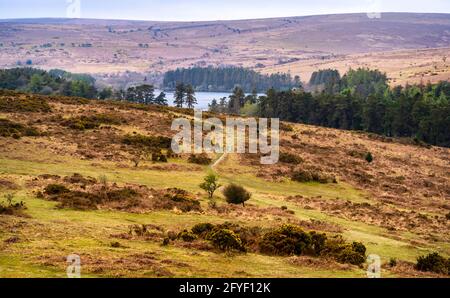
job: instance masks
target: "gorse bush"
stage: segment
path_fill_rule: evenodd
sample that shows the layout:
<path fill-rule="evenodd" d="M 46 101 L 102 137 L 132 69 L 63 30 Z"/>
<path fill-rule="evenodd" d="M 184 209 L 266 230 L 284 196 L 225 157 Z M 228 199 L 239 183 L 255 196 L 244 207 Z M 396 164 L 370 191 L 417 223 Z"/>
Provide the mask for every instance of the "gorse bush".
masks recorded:
<path fill-rule="evenodd" d="M 351 246 L 348 246 L 342 250 L 337 256 L 337 261 L 341 263 L 346 263 L 356 265 L 360 265 L 364 263 L 366 259 L 365 255 L 358 252 L 354 250 Z"/>
<path fill-rule="evenodd" d="M 390 258 L 389 263 L 388 263 L 390 267 L 394 267 L 397 266 L 397 259 L 395 258 Z"/>
<path fill-rule="evenodd" d="M 217 248 L 223 251 L 237 250 L 238 251 L 245 251 L 245 247 L 243 245 L 241 240 L 237 234 L 232 231 L 228 229 L 216 229 L 208 234 L 207 239 L 210 240 L 213 245 Z"/>
<path fill-rule="evenodd" d="M 177 237 L 177 238 L 182 240 L 186 242 L 191 242 L 198 238 L 197 237 L 194 233 L 193 233 L 187 230 L 184 230 L 178 234 Z"/>
<path fill-rule="evenodd" d="M 300 227 L 292 225 L 284 225 L 279 228 L 265 234 L 260 241 L 259 246 L 260 251 L 267 254 L 278 255 L 320 255 L 320 254 L 324 247 L 326 236 L 322 234 L 304 232 Z"/>
<path fill-rule="evenodd" d="M 450 257 L 448 260 L 437 253 L 432 253 L 425 256 L 422 256 L 418 257 L 417 262 L 415 266 L 416 269 L 420 271 L 432 272 L 440 274 L 445 274 L 449 275 L 450 273 Z"/>
<path fill-rule="evenodd" d="M 366 253 L 366 248 L 363 243 L 357 242 L 353 242 L 351 245 L 353 251 L 354 251 L 362 255 L 365 255 Z"/>
<path fill-rule="evenodd" d="M 205 235 L 213 230 L 215 226 L 213 224 L 209 223 L 199 223 L 192 227 L 192 232 L 197 235 Z"/>
<path fill-rule="evenodd" d="M 70 191 L 66 186 L 58 184 L 48 184 L 44 189 L 44 193 L 48 195 L 59 195 L 61 194 L 70 192 Z"/>
<path fill-rule="evenodd" d="M 314 232 L 315 231 L 307 232 L 303 231 L 300 227 L 292 225 L 284 225 L 279 228 L 268 232 L 264 234 L 259 243 L 259 250 L 263 253 L 271 255 L 278 255 L 282 256 L 297 255 L 322 256 L 329 256 L 334 258 L 341 263 L 347 263 L 355 265 L 360 265 L 365 262 L 365 256 L 366 248 L 362 243 L 354 242 L 351 244 L 347 243 L 340 237 L 328 238 L 326 234 Z"/>
<path fill-rule="evenodd" d="M 209 241 L 216 248 L 223 251 L 233 250 L 258 252 L 269 255 L 283 256 L 302 255 L 317 257 L 330 257 L 342 263 L 346 263 L 356 265 L 360 265 L 366 261 L 366 247 L 360 242 L 347 243 L 340 235 L 332 236 L 328 236 L 324 233 L 320 233 L 315 231 L 304 231 L 301 227 L 290 224 L 286 224 L 274 229 L 270 229 L 263 233 L 264 229 L 260 227 L 244 227 L 232 223 L 226 222 L 222 224 L 201 223 L 192 227 L 190 231 L 184 230 L 178 234 L 186 234 L 188 239 L 184 241 L 193 241 L 194 238 L 200 241 Z"/>
<path fill-rule="evenodd" d="M 224 188 L 223 193 L 225 197 L 227 202 L 231 204 L 241 204 L 245 207 L 245 202 L 249 200 L 251 198 L 251 194 L 243 187 L 235 184 L 230 184 Z"/>

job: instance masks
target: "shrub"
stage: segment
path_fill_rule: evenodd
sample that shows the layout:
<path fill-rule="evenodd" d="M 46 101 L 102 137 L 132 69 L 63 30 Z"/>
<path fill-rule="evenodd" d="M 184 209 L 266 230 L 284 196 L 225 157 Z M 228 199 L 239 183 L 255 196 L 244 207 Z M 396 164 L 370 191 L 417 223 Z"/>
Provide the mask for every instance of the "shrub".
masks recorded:
<path fill-rule="evenodd" d="M 207 155 L 203 153 L 204 154 L 196 154 L 198 155 L 193 154 L 188 158 L 188 162 L 191 163 L 202 165 L 207 165 L 211 163 L 212 159 L 207 156 Z"/>
<path fill-rule="evenodd" d="M 161 236 L 163 230 L 161 227 L 154 225 L 150 224 L 144 225 L 146 224 L 143 224 L 139 225 L 133 225 L 129 226 L 129 229 L 128 234 L 132 236 L 144 237 L 149 238 L 156 236 Z M 177 237 L 175 236 L 174 240 Z"/>
<path fill-rule="evenodd" d="M 237 235 L 232 231 L 228 229 L 217 229 L 213 231 L 208 235 L 208 240 L 210 240 L 214 247 L 223 251 L 237 250 L 238 251 L 245 251 L 245 247 L 243 245 L 241 240 L 238 235 Z"/>
<path fill-rule="evenodd" d="M 171 145 L 171 138 L 160 136 L 146 136 L 138 134 L 134 134 L 136 135 L 127 135 L 122 139 L 122 143 L 132 146 L 137 147 L 143 147 L 163 149 L 170 149 Z"/>
<path fill-rule="evenodd" d="M 337 183 L 336 177 L 329 175 L 316 171 L 301 169 L 298 170 L 294 171 L 291 175 L 291 179 L 294 181 L 303 183 L 308 182 L 318 182 L 323 184 L 332 183 Z"/>
<path fill-rule="evenodd" d="M 94 178 L 88 177 L 89 178 L 84 178 L 81 174 L 75 173 L 71 176 L 67 176 L 63 178 L 64 182 L 72 184 L 79 184 L 83 185 L 94 184 L 98 181 Z M 104 176 L 100 176 L 99 179 L 100 180 Z M 103 183 L 102 182 L 102 181 L 99 182 Z"/>
<path fill-rule="evenodd" d="M 225 197 L 227 202 L 231 204 L 241 204 L 245 207 L 245 201 L 249 200 L 251 196 L 252 195 L 241 186 L 234 184 L 230 184 L 224 188 L 223 193 Z"/>
<path fill-rule="evenodd" d="M 166 155 L 162 154 L 160 156 L 159 154 L 158 160 L 159 162 L 166 163 L 168 162 L 167 157 Z"/>
<path fill-rule="evenodd" d="M 6 119 L 0 119 L 0 137 L 12 137 L 16 139 L 18 139 L 23 136 L 39 136 L 40 134 L 35 128 L 16 123 Z"/>
<path fill-rule="evenodd" d="M 297 165 L 303 162 L 303 159 L 297 155 L 289 153 L 281 152 L 279 157 L 279 161 L 283 163 L 292 164 Z"/>
<path fill-rule="evenodd" d="M 65 193 L 60 195 L 49 198 L 59 202 L 57 208 L 68 208 L 80 210 L 93 210 L 97 209 L 97 204 L 101 203 L 102 200 L 100 196 L 91 193 L 77 191 L 73 191 Z"/>
<path fill-rule="evenodd" d="M 209 223 L 199 223 L 192 227 L 192 232 L 197 235 L 205 235 L 213 230 L 215 226 L 213 224 Z"/>
<path fill-rule="evenodd" d="M 22 210 L 26 209 L 25 203 L 22 201 L 18 202 L 14 202 L 13 200 L 14 196 L 13 194 L 7 194 L 6 196 L 5 194 L 6 203 L 2 202 L 0 202 L 0 214 L 5 215 L 20 215 L 22 214 Z"/>
<path fill-rule="evenodd" d="M 78 117 L 73 117 L 63 121 L 62 125 L 66 126 L 72 129 L 79 130 L 85 130 L 98 128 L 102 124 L 119 125 L 127 121 L 122 118 L 114 115 L 108 114 L 98 114 L 94 115 L 88 116 L 83 115 Z"/>
<path fill-rule="evenodd" d="M 371 153 L 369 151 L 366 155 L 365 159 L 368 163 L 372 163 L 374 158 L 373 157 Z"/>
<path fill-rule="evenodd" d="M 303 231 L 300 227 L 292 225 L 284 225 L 277 229 L 269 232 L 264 235 L 261 240 L 259 244 L 259 248 L 261 252 L 268 254 L 277 255 L 300 255 L 310 253 L 314 251 L 312 242 L 312 238 L 310 234 Z"/>
<path fill-rule="evenodd" d="M 108 192 L 107 193 L 107 199 L 110 201 L 115 201 L 128 200 L 128 199 L 136 197 L 138 194 L 139 193 L 135 190 L 130 188 L 122 188 L 124 189 L 115 190 Z"/>
<path fill-rule="evenodd" d="M 420 271 L 432 272 L 442 274 L 450 274 L 450 260 L 443 257 L 437 253 L 431 253 L 431 254 L 424 256 L 420 256 L 417 260 L 417 262 L 415 268 Z"/>
<path fill-rule="evenodd" d="M 111 247 L 116 248 L 120 248 L 123 246 L 119 243 L 121 242 L 115 241 L 113 242 L 111 242 L 110 245 Z"/>
<path fill-rule="evenodd" d="M 171 240 L 167 237 L 166 237 L 163 239 L 162 246 L 166 246 L 169 245 L 170 241 Z"/>
<path fill-rule="evenodd" d="M 312 246 L 312 252 L 313 252 L 315 256 L 319 256 L 325 248 L 327 237 L 325 234 L 312 231 L 311 233 L 310 231 Z"/>
<path fill-rule="evenodd" d="M 44 189 L 44 193 L 48 195 L 59 195 L 61 194 L 70 192 L 70 190 L 66 187 L 64 185 L 56 184 L 48 184 Z"/>
<path fill-rule="evenodd" d="M 393 258 L 390 258 L 389 262 L 389 266 L 391 267 L 395 267 L 397 264 L 397 259 Z"/>
<path fill-rule="evenodd" d="M 355 251 L 351 246 L 348 246 L 337 255 L 337 261 L 343 263 L 347 263 L 355 265 L 360 265 L 364 263 L 366 259 L 364 255 L 359 252 Z"/>
<path fill-rule="evenodd" d="M 294 129 L 292 125 L 282 122 L 280 122 L 280 127 L 279 127 L 281 131 L 292 132 L 294 131 Z"/>
<path fill-rule="evenodd" d="M 296 170 L 298 171 L 294 171 L 291 176 L 291 179 L 298 182 L 309 182 L 313 181 L 313 177 L 310 171 L 304 170 Z"/>
<path fill-rule="evenodd" d="M 366 252 L 366 248 L 363 243 L 357 242 L 353 242 L 352 245 L 352 250 L 364 256 L 365 256 Z"/>
<path fill-rule="evenodd" d="M 167 189 L 163 195 L 153 203 L 155 208 L 171 210 L 177 208 L 184 212 L 195 211 L 201 211 L 200 203 L 195 197 L 184 190 L 175 188 Z"/>
<path fill-rule="evenodd" d="M 447 220 L 450 220 L 450 211 L 447 215 L 446 213 L 446 216 L 445 216 Z"/>
<path fill-rule="evenodd" d="M 177 237 L 179 239 L 181 239 L 186 242 L 191 242 L 198 238 L 197 237 L 194 233 L 187 230 L 184 230 L 178 234 Z"/>
<path fill-rule="evenodd" d="M 155 149 L 151 150 L 151 153 L 152 161 L 157 162 L 163 162 L 163 163 L 167 162 L 167 157 L 163 154 L 161 153 L 161 149 L 157 148 L 159 149 Z"/>
<path fill-rule="evenodd" d="M 218 184 L 218 177 L 214 173 L 210 173 L 204 178 L 204 182 L 199 185 L 200 188 L 204 190 L 208 193 L 209 198 L 213 198 L 213 195 L 216 190 L 222 185 Z"/>

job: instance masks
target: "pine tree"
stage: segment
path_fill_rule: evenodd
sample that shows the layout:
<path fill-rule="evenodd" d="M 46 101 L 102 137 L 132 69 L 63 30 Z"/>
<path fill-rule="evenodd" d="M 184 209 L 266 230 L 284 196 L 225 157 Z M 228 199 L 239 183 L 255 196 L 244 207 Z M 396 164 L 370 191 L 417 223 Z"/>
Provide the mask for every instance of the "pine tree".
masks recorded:
<path fill-rule="evenodd" d="M 174 95 L 174 103 L 176 106 L 177 107 L 182 108 L 184 103 L 185 103 L 185 85 L 182 83 L 177 83 L 176 88 Z"/>
<path fill-rule="evenodd" d="M 195 92 L 192 86 L 193 85 L 187 85 L 185 89 L 186 98 L 185 102 L 187 106 L 187 108 L 193 109 L 195 105 L 196 103 L 197 105 L 197 101 L 195 96 Z"/>
<path fill-rule="evenodd" d="M 158 105 L 166 106 L 168 105 L 166 97 L 166 94 L 163 92 L 162 92 L 156 97 L 155 102 L 155 104 Z"/>
<path fill-rule="evenodd" d="M 230 99 L 229 104 L 229 108 L 230 112 L 235 114 L 239 114 L 240 108 L 243 107 L 243 106 L 245 102 L 245 94 L 243 90 L 239 87 L 238 86 L 234 88 L 232 95 L 229 96 Z"/>

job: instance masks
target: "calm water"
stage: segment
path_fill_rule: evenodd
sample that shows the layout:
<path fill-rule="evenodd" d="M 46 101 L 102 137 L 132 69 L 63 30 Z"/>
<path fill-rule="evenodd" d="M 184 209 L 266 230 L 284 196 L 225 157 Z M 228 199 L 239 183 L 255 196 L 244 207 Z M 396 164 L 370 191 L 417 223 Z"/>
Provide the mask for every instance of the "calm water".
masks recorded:
<path fill-rule="evenodd" d="M 219 100 L 223 97 L 227 97 L 232 93 L 212 92 L 196 92 L 195 94 L 197 101 L 197 103 L 196 108 L 204 110 L 208 110 L 208 104 L 210 104 L 214 98 L 215 99 L 219 102 Z M 166 100 L 167 99 L 170 106 L 173 106 L 174 94 L 173 92 L 165 92 L 166 96 Z M 155 92 L 155 96 L 158 96 L 161 91 L 160 90 L 156 90 Z"/>

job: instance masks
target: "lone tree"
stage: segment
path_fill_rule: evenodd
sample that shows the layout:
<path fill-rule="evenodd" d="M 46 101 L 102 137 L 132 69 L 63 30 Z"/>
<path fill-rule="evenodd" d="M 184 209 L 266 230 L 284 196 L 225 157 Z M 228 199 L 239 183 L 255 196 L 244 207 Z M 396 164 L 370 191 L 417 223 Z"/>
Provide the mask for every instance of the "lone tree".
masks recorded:
<path fill-rule="evenodd" d="M 201 189 L 205 190 L 207 192 L 210 199 L 213 198 L 213 195 L 216 190 L 222 185 L 218 184 L 218 178 L 214 173 L 210 173 L 204 178 L 204 182 L 199 185 Z"/>
<path fill-rule="evenodd" d="M 174 103 L 176 106 L 177 107 L 182 108 L 184 103 L 185 103 L 185 85 L 182 83 L 177 83 L 176 88 L 174 95 Z"/>
<path fill-rule="evenodd" d="M 192 85 L 187 85 L 185 89 L 186 98 L 185 101 L 187 108 L 193 109 L 195 105 L 196 103 L 197 105 L 197 100 L 196 100 L 194 88 L 193 89 Z"/>
<path fill-rule="evenodd" d="M 224 190 L 223 191 L 224 197 L 225 195 L 226 201 L 230 204 L 242 204 L 245 208 L 245 201 L 248 201 L 251 197 L 251 193 L 250 193 L 241 186 L 235 184 L 231 184 L 227 186 L 226 186 Z"/>

